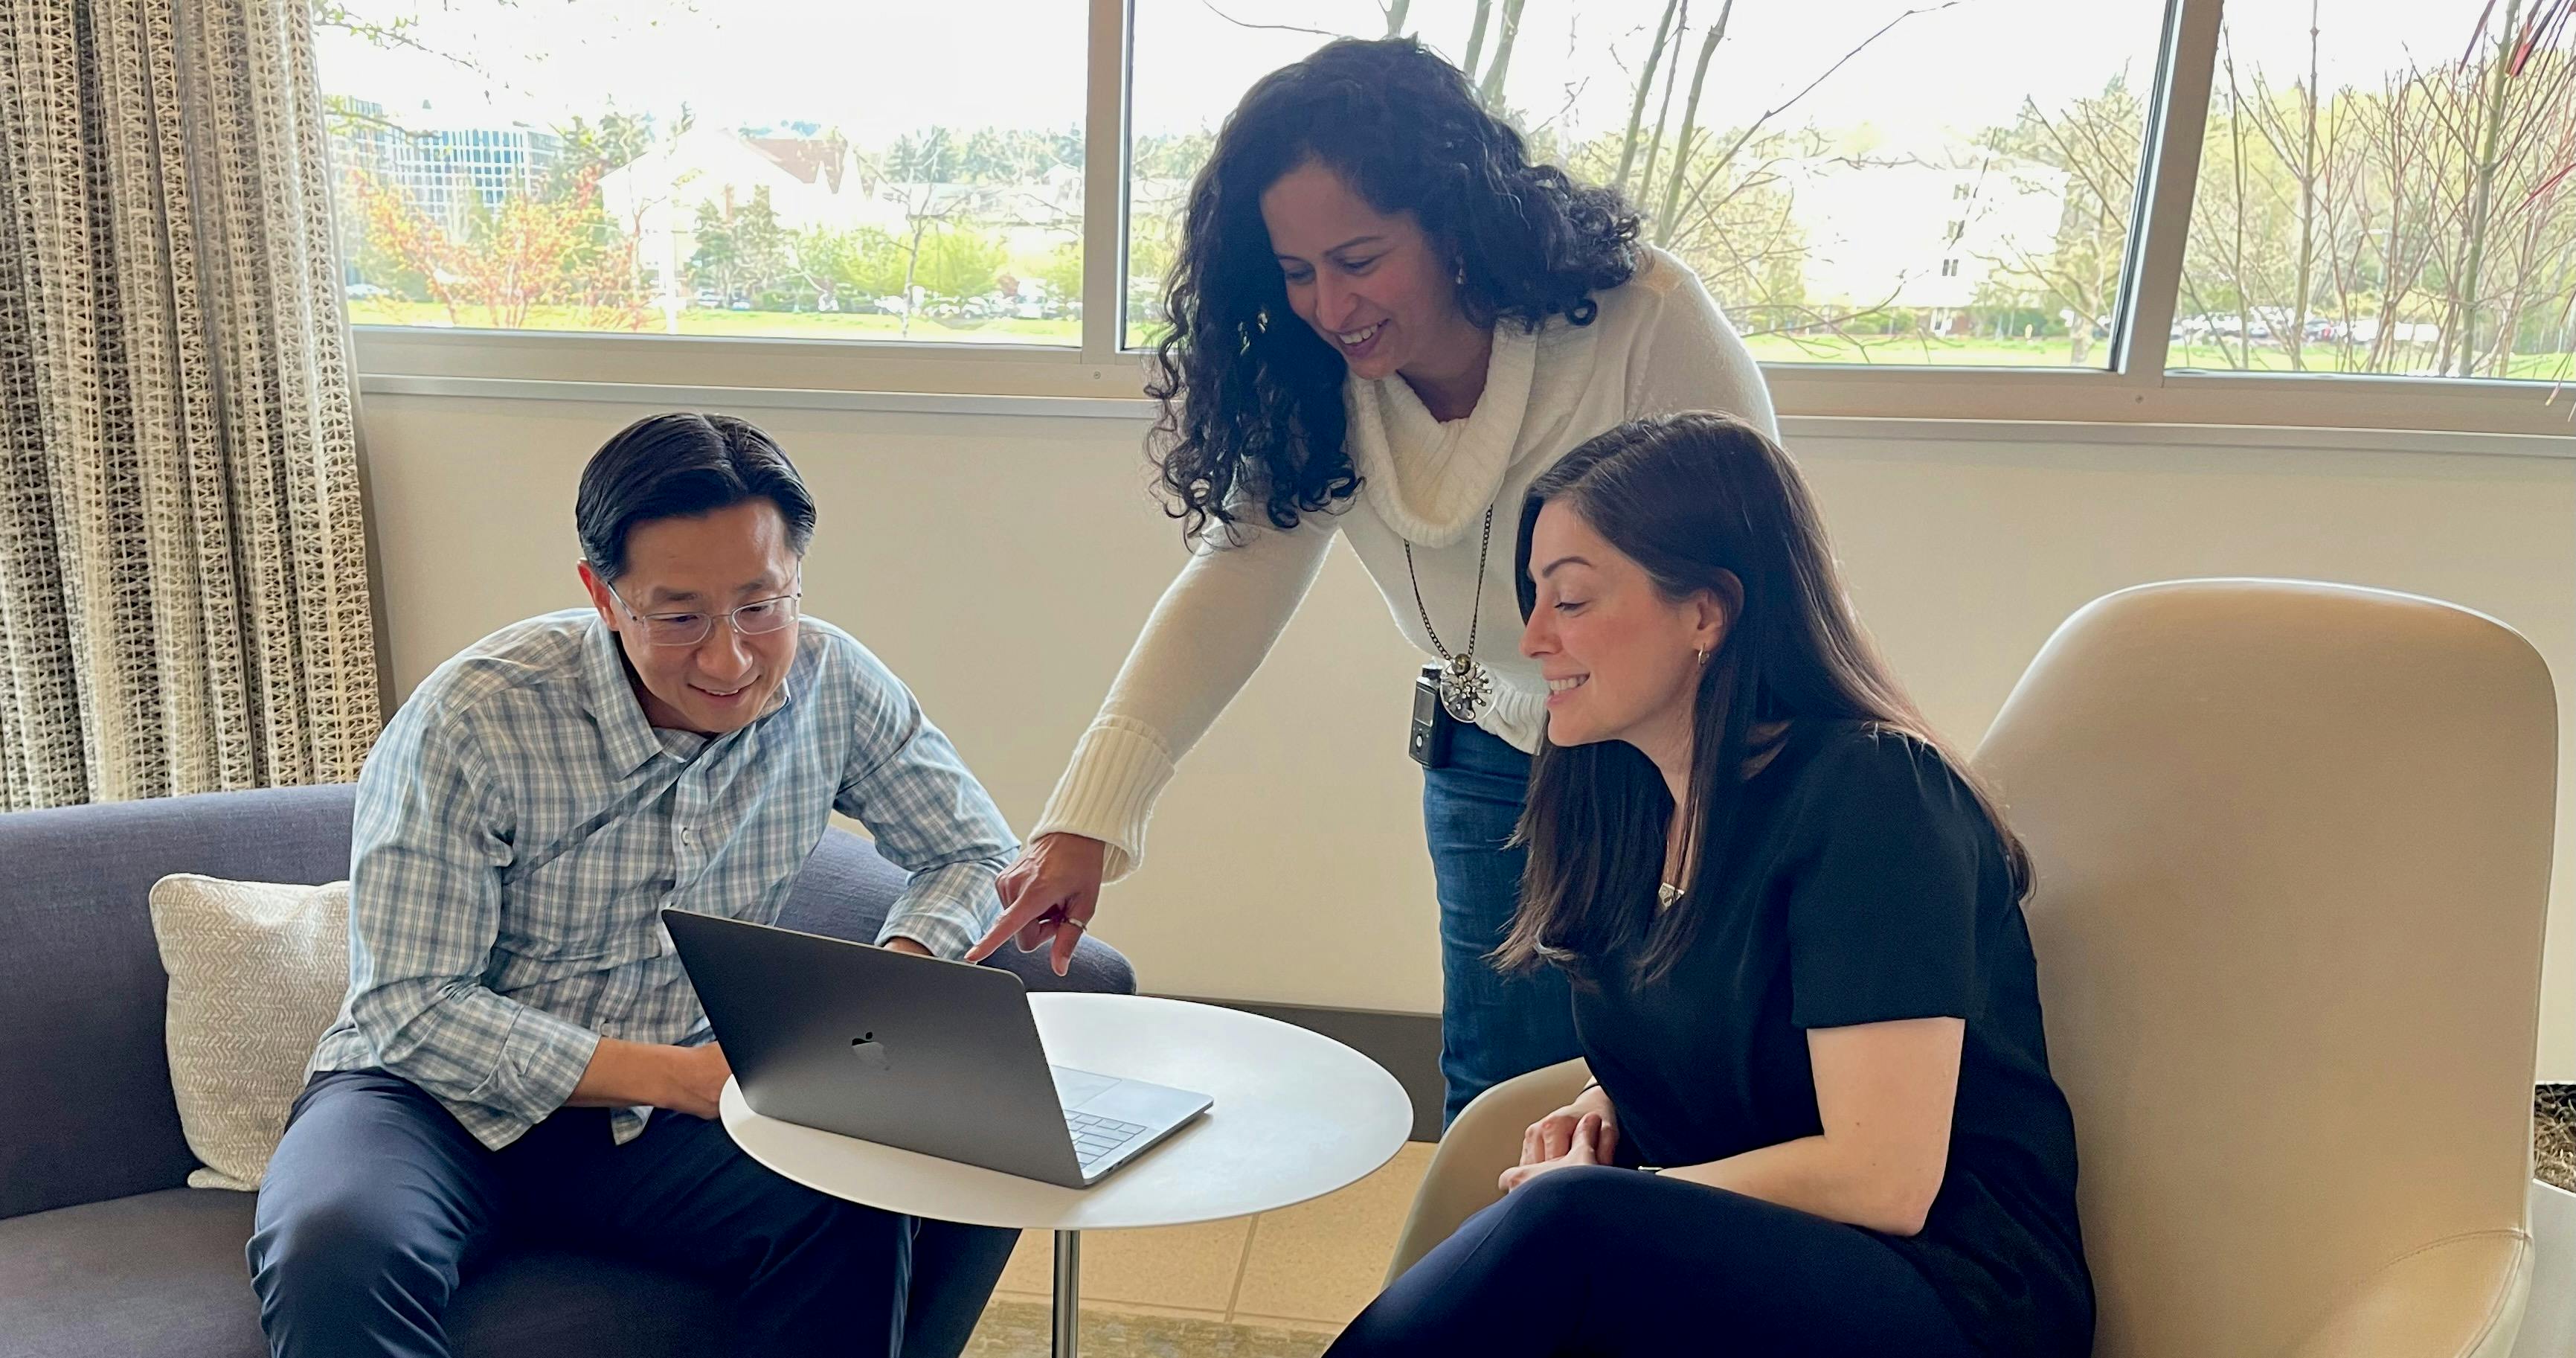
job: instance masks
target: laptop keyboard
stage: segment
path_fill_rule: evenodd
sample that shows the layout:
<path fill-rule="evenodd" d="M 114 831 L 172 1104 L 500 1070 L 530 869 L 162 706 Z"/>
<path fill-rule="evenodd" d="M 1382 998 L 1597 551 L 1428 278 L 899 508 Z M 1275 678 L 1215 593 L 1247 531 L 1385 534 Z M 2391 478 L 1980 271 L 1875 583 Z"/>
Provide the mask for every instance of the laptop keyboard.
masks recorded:
<path fill-rule="evenodd" d="M 1146 1130 L 1144 1126 L 1100 1117 L 1067 1109 L 1064 1113 L 1067 1129 L 1073 1140 L 1079 1164 L 1086 1168 L 1125 1145 Z"/>

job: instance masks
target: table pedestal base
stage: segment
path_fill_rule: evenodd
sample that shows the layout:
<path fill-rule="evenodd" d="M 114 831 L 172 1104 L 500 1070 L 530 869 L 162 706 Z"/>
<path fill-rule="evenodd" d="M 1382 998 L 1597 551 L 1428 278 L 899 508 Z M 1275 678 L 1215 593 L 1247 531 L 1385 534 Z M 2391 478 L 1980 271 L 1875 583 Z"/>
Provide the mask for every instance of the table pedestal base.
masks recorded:
<path fill-rule="evenodd" d="M 1053 1329 L 1051 1351 L 1053 1358 L 1077 1358 L 1079 1343 L 1079 1296 L 1080 1232 L 1076 1230 L 1059 1230 L 1054 1233 L 1054 1273 L 1052 1311 Z"/>

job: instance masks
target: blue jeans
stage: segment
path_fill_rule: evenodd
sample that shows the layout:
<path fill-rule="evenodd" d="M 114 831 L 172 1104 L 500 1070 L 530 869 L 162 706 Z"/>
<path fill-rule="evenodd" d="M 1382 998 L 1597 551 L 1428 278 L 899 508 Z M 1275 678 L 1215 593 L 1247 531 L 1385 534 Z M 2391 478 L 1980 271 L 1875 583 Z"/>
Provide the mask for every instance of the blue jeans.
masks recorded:
<path fill-rule="evenodd" d="M 1439 906 L 1444 984 L 1442 1072 L 1445 1086 L 1444 1127 L 1479 1092 L 1496 1083 L 1579 1055 L 1567 980 L 1551 967 L 1507 978 L 1486 957 L 1502 942 L 1517 906 L 1526 853 L 1509 845 L 1524 805 L 1531 758 L 1478 727 L 1460 726 L 1454 732 L 1449 765 L 1425 771 L 1424 817 Z"/>
<path fill-rule="evenodd" d="M 459 1282 L 504 1239 L 608 1252 L 708 1277 L 737 1296 L 734 1352 L 744 1355 L 891 1355 L 905 1341 L 914 1261 L 931 1228 L 973 1237 L 994 1276 L 1017 1233 L 929 1224 L 825 1196 L 750 1161 L 717 1123 L 665 1110 L 624 1147 L 612 1144 L 606 1108 L 566 1108 L 498 1152 L 484 1148 L 437 1102 L 413 1084 L 379 1070 L 317 1074 L 297 1100 L 257 1201 L 247 1261 L 273 1355 L 442 1357 L 448 1350 L 443 1313 Z"/>

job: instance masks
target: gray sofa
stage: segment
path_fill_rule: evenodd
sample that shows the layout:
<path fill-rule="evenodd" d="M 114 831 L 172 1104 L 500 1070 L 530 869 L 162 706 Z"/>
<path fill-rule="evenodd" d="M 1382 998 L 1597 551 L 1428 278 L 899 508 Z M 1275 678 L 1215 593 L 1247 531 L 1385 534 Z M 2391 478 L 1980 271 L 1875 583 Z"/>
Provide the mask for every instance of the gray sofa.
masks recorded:
<path fill-rule="evenodd" d="M 354 789 L 342 786 L 222 794 L 0 815 L 0 1358 L 251 1358 L 266 1353 L 244 1264 L 252 1195 L 183 1186 L 195 1163 L 182 1136 L 167 1073 L 163 1025 L 166 982 L 149 921 L 146 891 L 163 874 L 185 871 L 243 880 L 318 883 L 345 878 Z M 450 1310 L 450 1334 L 460 1356 L 617 1354 L 620 1358 L 722 1351 L 728 1301 L 684 1276 L 597 1256 L 526 1250 L 500 1256 L 466 1280 Z M 953 1358 L 963 1347 L 1007 1255 L 1008 1239 L 925 1222 L 916 1249 L 916 1306 L 907 1324 L 906 1357 Z M 808 861 L 781 922 L 812 932 L 871 939 L 905 878 L 858 837 L 835 829 Z M 1086 938 L 1068 978 L 1007 947 L 1002 960 L 1034 989 L 1132 992 L 1133 972 L 1115 949 Z"/>

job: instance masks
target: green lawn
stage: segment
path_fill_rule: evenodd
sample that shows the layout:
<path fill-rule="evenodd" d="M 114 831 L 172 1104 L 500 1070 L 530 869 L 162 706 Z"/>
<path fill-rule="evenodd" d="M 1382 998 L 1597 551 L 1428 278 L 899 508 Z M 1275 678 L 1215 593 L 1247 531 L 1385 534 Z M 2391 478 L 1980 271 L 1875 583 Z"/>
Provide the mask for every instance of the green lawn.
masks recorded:
<path fill-rule="evenodd" d="M 677 335 L 956 343 L 1077 345 L 1081 322 L 1075 318 L 946 322 L 917 318 L 906 335 L 902 317 L 856 313 L 780 313 L 691 308 L 678 312 Z M 486 328 L 493 320 L 479 307 L 460 307 L 453 321 L 439 304 L 367 299 L 349 303 L 349 317 L 353 324 L 420 326 L 438 328 Z M 543 331 L 587 331 L 604 329 L 596 319 L 573 307 L 533 307 L 521 329 Z M 665 334 L 658 311 L 638 333 Z"/>
<path fill-rule="evenodd" d="M 833 339 L 926 343 L 1078 345 L 1081 321 L 1074 318 L 957 322 L 917 319 L 906 334 L 901 317 L 872 314 L 755 312 L 692 308 L 678 313 L 677 335 Z M 2069 366 L 2064 339 L 2013 340 L 1876 337 L 1859 340 L 1767 334 L 1747 338 L 1754 357 L 1764 362 L 2048 368 Z M 350 303 L 350 320 L 357 324 L 476 328 L 491 324 L 480 308 L 461 308 L 453 323 L 437 304 L 368 299 Z M 2576 354 L 2517 355 L 2511 366 L 2512 377 L 2545 381 L 2576 380 Z M 597 328 L 597 322 L 570 307 L 532 308 L 525 330 L 583 331 Z M 2230 369 L 2229 356 L 2205 343 L 2176 343 L 2170 356 L 2174 366 Z M 2290 371 L 2288 356 L 2280 349 L 2257 347 L 2250 356 L 2256 371 Z M 2335 350 L 2326 346 L 2306 354 L 2312 372 L 2336 360 Z M 2098 367 L 2107 360 L 2107 345 L 2095 344 L 2087 363 Z M 657 313 L 642 333 L 663 333 Z M 2429 362 L 2429 355 L 2413 354 L 2409 363 Z"/>
<path fill-rule="evenodd" d="M 1927 339 L 1912 337 L 1871 337 L 1857 342 L 1829 337 L 1749 336 L 1746 343 L 1757 359 L 1769 363 L 1845 363 L 2062 368 L 2070 366 L 2066 340 Z M 2543 353 L 2516 355 L 2509 367 L 2512 378 L 2551 381 L 2576 379 L 2576 354 Z M 2167 359 L 2172 367 L 2235 371 L 2236 350 L 2225 351 L 2205 342 L 2175 342 Z M 2287 353 L 2277 348 L 2256 347 L 2251 353 L 2251 371 L 2293 372 Z M 2311 346 L 2303 355 L 2307 371 L 2340 371 L 2333 366 L 2341 356 L 2333 346 Z M 2108 344 L 2096 342 L 2087 356 L 2086 365 L 2097 368 L 2108 365 Z M 2409 352 L 2398 376 L 2432 360 L 2428 352 Z"/>

